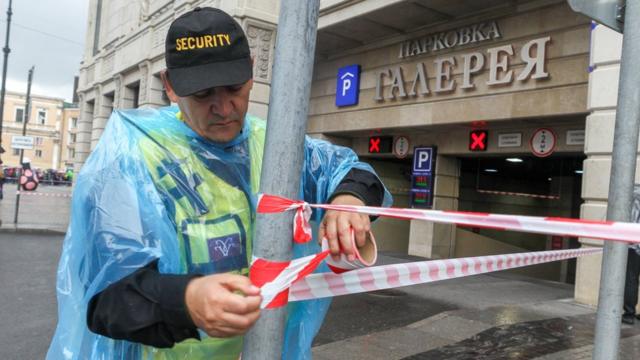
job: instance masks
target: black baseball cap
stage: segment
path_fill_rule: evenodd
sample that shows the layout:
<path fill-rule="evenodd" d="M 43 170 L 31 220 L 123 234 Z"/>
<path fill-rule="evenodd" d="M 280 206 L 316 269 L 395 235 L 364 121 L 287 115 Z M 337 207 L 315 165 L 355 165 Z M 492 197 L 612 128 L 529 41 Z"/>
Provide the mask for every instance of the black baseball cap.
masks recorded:
<path fill-rule="evenodd" d="M 244 83 L 252 78 L 252 65 L 248 41 L 241 26 L 229 15 L 222 10 L 209 7 L 198 7 L 175 19 L 168 30 L 165 46 L 165 58 L 170 82 L 176 94 L 182 97 L 187 96 L 212 87 L 235 85 Z"/>

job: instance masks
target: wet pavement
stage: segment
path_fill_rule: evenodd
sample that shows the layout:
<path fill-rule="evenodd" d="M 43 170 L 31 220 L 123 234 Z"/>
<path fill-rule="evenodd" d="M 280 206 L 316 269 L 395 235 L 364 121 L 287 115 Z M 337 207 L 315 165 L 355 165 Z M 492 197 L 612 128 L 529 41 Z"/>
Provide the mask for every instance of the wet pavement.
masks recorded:
<path fill-rule="evenodd" d="M 387 308 L 376 304 L 369 308 L 366 299 L 354 300 L 348 305 L 343 304 L 340 297 L 334 299 L 330 315 L 321 330 L 322 340 L 313 349 L 313 358 L 317 360 L 342 359 L 358 360 L 425 359 L 433 360 L 494 359 L 531 359 L 546 360 L 591 359 L 595 325 L 595 308 L 573 303 L 573 285 L 537 280 L 507 273 L 489 274 L 397 289 L 407 293 L 404 297 L 415 304 L 402 309 L 402 303 Z M 640 322 L 633 326 L 622 326 L 620 360 L 640 359 Z M 404 319 L 396 324 L 409 322 L 420 307 L 433 310 L 451 308 L 407 325 L 390 326 L 397 316 Z M 353 304 L 359 304 L 358 314 L 364 314 L 367 307 L 371 314 L 362 318 L 351 316 Z M 384 318 L 388 326 L 381 326 L 381 330 L 376 329 L 376 317 Z M 322 332 L 331 332 L 331 327 L 342 329 L 340 333 L 328 336 Z M 326 342 L 327 337 L 340 340 Z"/>
<path fill-rule="evenodd" d="M 435 315 L 444 311 L 452 310 L 456 307 L 437 301 L 426 301 L 422 298 L 397 289 L 389 289 L 374 292 L 338 297 L 334 300 L 329 310 L 324 323 L 314 341 L 314 346 L 320 345 L 348 338 L 405 326 L 425 318 Z M 348 322 L 342 321 L 346 319 L 358 319 L 358 321 Z"/>
<path fill-rule="evenodd" d="M 593 343 L 595 318 L 593 314 L 579 316 L 532 321 L 490 328 L 462 341 L 436 349 L 403 358 L 407 360 L 446 360 L 483 359 L 535 359 L 545 355 L 557 353 L 569 349 L 585 348 Z M 640 327 L 626 327 L 622 329 L 621 337 L 625 339 L 633 336 L 640 335 Z M 640 352 L 634 353 L 632 358 L 640 358 Z"/>

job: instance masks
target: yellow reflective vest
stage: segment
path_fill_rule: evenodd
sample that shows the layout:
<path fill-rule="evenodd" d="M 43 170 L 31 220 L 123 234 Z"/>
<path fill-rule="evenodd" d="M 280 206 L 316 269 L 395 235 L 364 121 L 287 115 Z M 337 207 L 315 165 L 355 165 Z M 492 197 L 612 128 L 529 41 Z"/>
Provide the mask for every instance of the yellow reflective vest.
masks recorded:
<path fill-rule="evenodd" d="M 265 121 L 247 115 L 249 133 L 245 149 L 248 153 L 249 164 L 246 164 L 249 174 L 250 189 L 244 189 L 237 184 L 231 184 L 219 173 L 226 171 L 224 163 L 215 159 L 207 159 L 191 150 L 187 137 L 164 137 L 160 134 L 149 134 L 150 138 L 144 138 L 140 144 L 147 167 L 150 171 L 154 183 L 162 195 L 176 229 L 181 256 L 181 267 L 184 273 L 209 274 L 227 272 L 248 275 L 252 246 L 252 229 L 254 217 L 251 197 L 258 192 L 265 136 Z M 242 337 L 226 338 L 211 338 L 201 333 L 202 340 L 189 339 L 181 342 L 170 349 L 159 349 L 147 346 L 143 347 L 143 359 L 165 360 L 200 359 L 238 359 L 242 348 Z M 227 180 L 235 174 L 227 175 Z"/>

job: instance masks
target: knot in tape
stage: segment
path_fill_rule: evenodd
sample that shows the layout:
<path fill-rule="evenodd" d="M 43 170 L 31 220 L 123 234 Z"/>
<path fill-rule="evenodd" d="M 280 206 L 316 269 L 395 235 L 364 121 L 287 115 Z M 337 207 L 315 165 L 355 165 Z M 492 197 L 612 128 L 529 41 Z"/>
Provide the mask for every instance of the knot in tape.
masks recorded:
<path fill-rule="evenodd" d="M 312 210 L 309 204 L 303 201 L 296 201 L 272 195 L 260 194 L 258 198 L 258 202 L 257 211 L 260 213 L 281 213 L 286 211 L 295 210 L 294 220 L 293 239 L 295 243 L 306 243 L 312 239 L 312 231 L 310 221 Z"/>

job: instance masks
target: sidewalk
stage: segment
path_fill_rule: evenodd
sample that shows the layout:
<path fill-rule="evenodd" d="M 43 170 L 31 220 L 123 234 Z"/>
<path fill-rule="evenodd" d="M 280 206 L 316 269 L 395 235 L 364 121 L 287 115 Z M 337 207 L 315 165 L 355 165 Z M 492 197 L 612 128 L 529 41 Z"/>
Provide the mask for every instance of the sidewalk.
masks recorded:
<path fill-rule="evenodd" d="M 50 233 L 65 234 L 69 221 L 72 187 L 66 186 L 39 185 L 36 191 L 27 195 L 21 195 L 18 216 L 18 224 L 14 224 L 17 185 L 14 183 L 4 184 L 4 197 L 0 202 L 0 231 L 12 232 Z"/>
<path fill-rule="evenodd" d="M 425 309 L 437 307 L 445 309 L 441 312 L 391 328 L 378 329 L 362 334 L 347 335 L 338 341 L 322 342 L 313 348 L 314 359 L 321 360 L 344 358 L 355 359 L 425 359 L 434 360 L 455 359 L 538 359 L 542 360 L 591 359 L 595 324 L 595 309 L 574 303 L 572 285 L 532 279 L 503 272 L 395 289 L 414 304 L 418 298 Z M 623 325 L 620 359 L 640 359 L 640 323 L 633 326 Z M 345 306 L 346 301 L 336 298 L 326 322 L 318 338 L 328 337 L 324 333 L 332 327 L 335 321 L 344 322 L 344 318 L 358 322 L 370 320 L 351 316 L 338 319 L 331 315 Z M 377 309 L 370 317 L 392 320 L 395 314 Z M 399 262 L 404 260 L 386 256 L 386 262 Z M 404 308 L 405 312 L 415 313 L 415 305 Z M 359 306 L 367 308 L 366 299 Z"/>

